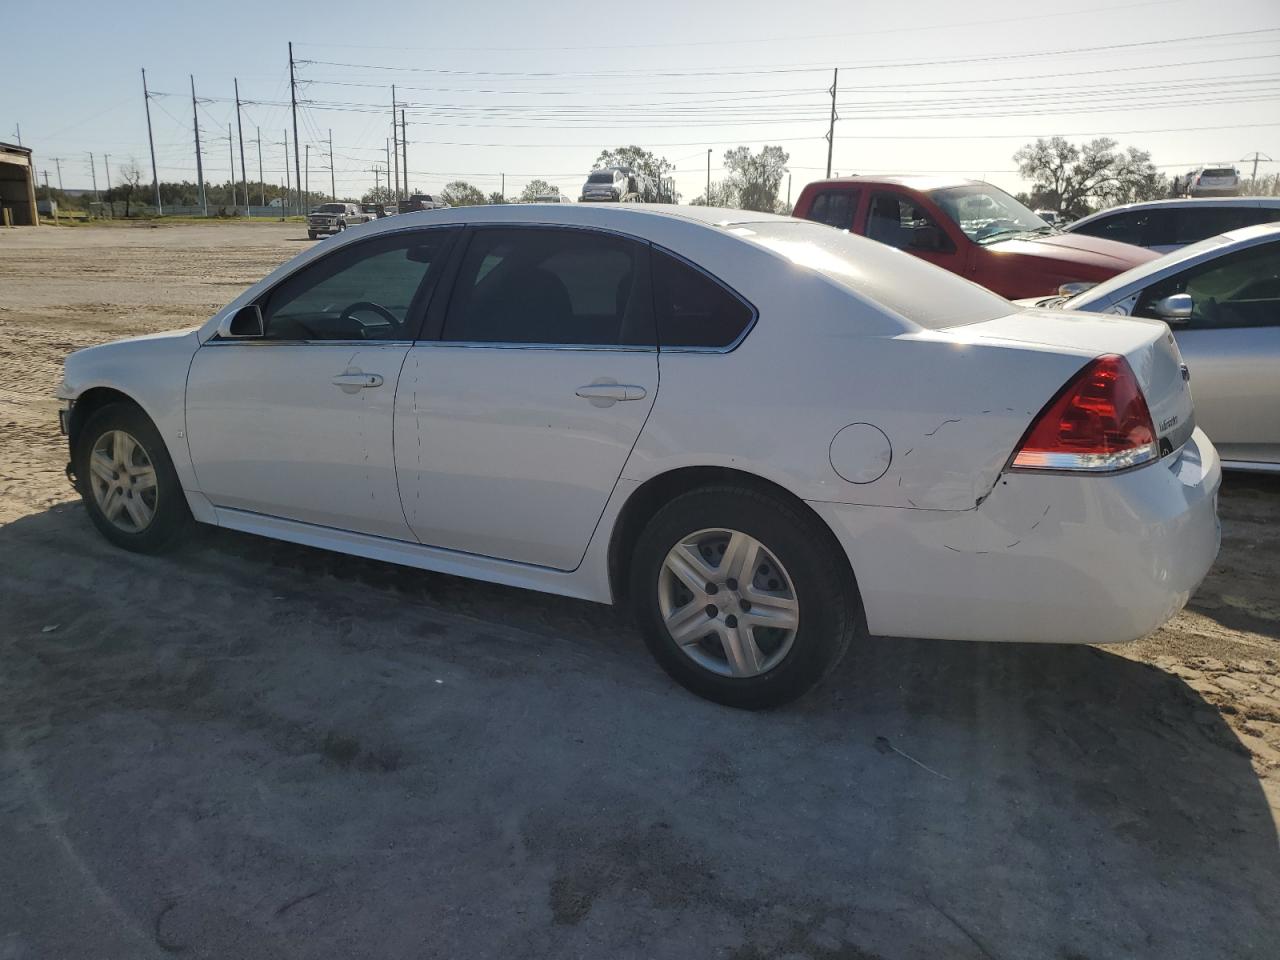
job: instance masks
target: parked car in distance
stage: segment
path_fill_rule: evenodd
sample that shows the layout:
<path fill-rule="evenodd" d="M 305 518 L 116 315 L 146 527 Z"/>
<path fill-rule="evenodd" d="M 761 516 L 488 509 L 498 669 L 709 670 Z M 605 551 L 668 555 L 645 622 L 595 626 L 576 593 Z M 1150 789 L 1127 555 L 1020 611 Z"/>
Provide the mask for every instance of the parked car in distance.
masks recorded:
<path fill-rule="evenodd" d="M 399 201 L 398 206 L 398 213 L 406 213 L 451 208 L 448 202 L 428 194 L 413 194 L 408 199 Z"/>
<path fill-rule="evenodd" d="M 1057 212 L 1053 210 L 1043 209 L 1033 210 L 1034 214 L 1046 223 L 1052 226 L 1059 226 L 1060 219 Z"/>
<path fill-rule="evenodd" d="M 990 292 L 881 244 L 794 218 L 706 207 L 559 204 L 478 206 L 392 218 L 310 249 L 249 288 L 198 329 L 105 344 L 70 354 L 59 391 L 74 477 L 93 523 L 114 544 L 137 551 L 161 550 L 194 520 L 325 549 L 632 608 L 651 652 L 673 678 L 703 696 L 740 707 L 777 706 L 824 678 L 863 629 L 891 637 L 1092 643 L 1126 641 L 1158 627 L 1185 603 L 1217 555 L 1218 456 L 1195 422 L 1176 347 L 1164 324 L 1019 308 Z"/>
<path fill-rule="evenodd" d="M 609 167 L 591 171 L 583 186 L 580 197 L 580 202 L 619 202 L 628 192 L 628 171 L 620 167 Z"/>
<path fill-rule="evenodd" d="M 1240 188 L 1240 178 L 1238 170 L 1233 166 L 1227 165 L 1198 167 L 1188 172 L 1182 182 L 1181 188 L 1187 197 L 1223 197 L 1238 196 Z"/>
<path fill-rule="evenodd" d="M 1156 256 L 1135 246 L 1074 234 L 1062 234 L 1001 189 L 979 181 L 919 176 L 878 177 L 856 176 L 814 182 L 803 188 L 792 215 L 851 231 L 893 246 L 982 285 L 1009 299 L 1052 294 L 1064 286 L 1099 282 Z"/>
<path fill-rule="evenodd" d="M 1070 298 L 1050 298 L 1035 305 L 1075 312 L 1083 311 L 1161 319 L 1168 324 L 1185 359 L 1196 404 L 1196 419 L 1220 451 L 1226 468 L 1280 472 L 1280 223 L 1244 228 L 1191 245 Z"/>
<path fill-rule="evenodd" d="M 541 194 L 534 198 L 531 202 L 536 203 L 566 203 L 571 202 L 569 197 L 558 192 Z"/>
<path fill-rule="evenodd" d="M 374 219 L 381 219 L 395 214 L 394 205 L 389 203 L 366 203 L 361 205 L 362 212 Z"/>
<path fill-rule="evenodd" d="M 1160 253 L 1166 253 L 1210 237 L 1255 224 L 1280 221 L 1280 197 L 1231 197 L 1227 198 L 1173 199 L 1130 204 L 1111 208 L 1084 217 L 1065 227 L 1066 231 L 1142 246 Z"/>
<path fill-rule="evenodd" d="M 354 203 L 338 202 L 328 202 L 320 205 L 308 215 L 307 226 L 309 239 L 315 239 L 321 235 L 340 233 L 350 226 L 368 222 L 375 218 L 362 212 L 360 205 Z"/>

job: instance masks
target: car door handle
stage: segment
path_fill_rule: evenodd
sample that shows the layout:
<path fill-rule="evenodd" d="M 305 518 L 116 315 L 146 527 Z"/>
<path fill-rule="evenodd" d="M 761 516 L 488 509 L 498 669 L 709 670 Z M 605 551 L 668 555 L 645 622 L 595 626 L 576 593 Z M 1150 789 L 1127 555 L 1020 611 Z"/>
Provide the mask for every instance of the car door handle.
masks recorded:
<path fill-rule="evenodd" d="M 384 381 L 382 375 L 359 372 L 347 372 L 333 377 L 332 384 L 341 388 L 344 392 L 353 393 L 359 390 L 382 386 Z"/>
<path fill-rule="evenodd" d="M 620 401 L 642 400 L 648 393 L 642 386 L 637 385 L 610 383 L 594 383 L 577 388 L 575 392 L 578 397 L 589 400 L 594 405 L 604 406 Z"/>

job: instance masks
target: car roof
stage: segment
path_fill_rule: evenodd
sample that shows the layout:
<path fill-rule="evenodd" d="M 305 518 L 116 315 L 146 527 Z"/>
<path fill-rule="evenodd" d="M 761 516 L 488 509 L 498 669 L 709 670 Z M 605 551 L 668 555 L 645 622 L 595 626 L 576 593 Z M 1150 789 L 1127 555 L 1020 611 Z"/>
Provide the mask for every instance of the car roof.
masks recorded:
<path fill-rule="evenodd" d="M 1224 207 L 1263 207 L 1280 208 L 1280 197 L 1207 197 L 1203 198 L 1173 198 L 1120 205 L 1099 211 L 1076 220 L 1071 226 L 1073 227 L 1120 213 L 1139 210 L 1171 208 Z"/>
<path fill-rule="evenodd" d="M 1157 276 L 1172 273 L 1191 263 L 1218 257 L 1255 244 L 1280 238 L 1280 223 L 1268 223 L 1239 228 L 1186 246 L 1117 275 L 1071 299 L 1072 309 L 1091 309 L 1092 305 L 1108 300 L 1116 293 L 1131 285 L 1144 284 Z"/>
<path fill-rule="evenodd" d="M 903 174 L 905 175 L 855 175 L 822 179 L 810 183 L 807 187 L 847 184 L 887 185 L 902 187 L 923 192 L 950 187 L 978 185 L 988 185 L 983 181 L 958 177 L 931 175 Z"/>
<path fill-rule="evenodd" d="M 521 222 L 589 226 L 596 226 L 623 231 L 640 230 L 646 221 L 653 222 L 654 218 L 671 219 L 709 226 L 722 227 L 773 220 L 791 222 L 794 218 L 746 210 L 686 205 L 622 203 L 618 204 L 563 204 L 554 206 L 526 204 L 485 204 L 408 213 L 376 226 L 379 230 L 402 229 L 409 225 L 460 224 L 495 222 Z"/>

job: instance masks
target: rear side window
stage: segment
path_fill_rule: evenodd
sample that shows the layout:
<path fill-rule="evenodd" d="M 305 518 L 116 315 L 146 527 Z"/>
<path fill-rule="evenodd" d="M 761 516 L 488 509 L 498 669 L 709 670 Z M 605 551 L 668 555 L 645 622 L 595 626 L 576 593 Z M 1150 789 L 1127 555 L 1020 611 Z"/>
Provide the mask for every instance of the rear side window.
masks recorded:
<path fill-rule="evenodd" d="M 811 221 L 822 223 L 841 229 L 851 229 L 859 195 L 857 191 L 849 190 L 820 191 L 815 197 L 805 218 Z"/>
<path fill-rule="evenodd" d="M 744 334 L 754 320 L 755 312 L 748 304 L 706 273 L 673 256 L 654 248 L 652 252 L 652 262 L 655 311 L 660 348 L 721 348 L 730 346 Z"/>
<path fill-rule="evenodd" d="M 456 279 L 443 332 L 445 341 L 563 345 L 615 346 L 622 344 L 653 344 L 651 316 L 647 295 L 639 291 L 640 248 L 631 240 L 595 232 L 550 228 L 478 229 L 470 242 Z"/>

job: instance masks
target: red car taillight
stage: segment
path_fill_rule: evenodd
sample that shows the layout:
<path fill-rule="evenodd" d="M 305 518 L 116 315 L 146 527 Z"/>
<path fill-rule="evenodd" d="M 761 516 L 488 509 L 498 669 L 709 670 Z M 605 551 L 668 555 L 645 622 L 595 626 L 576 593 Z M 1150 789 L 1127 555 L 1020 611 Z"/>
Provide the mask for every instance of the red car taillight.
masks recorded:
<path fill-rule="evenodd" d="M 1014 469 L 1088 471 L 1099 472 L 1119 470 L 1158 458 L 1158 444 L 1153 420 L 1137 379 L 1126 360 L 1118 355 L 1105 355 L 1092 361 L 1066 384 L 1033 421 L 1014 455 L 1011 465 Z"/>

